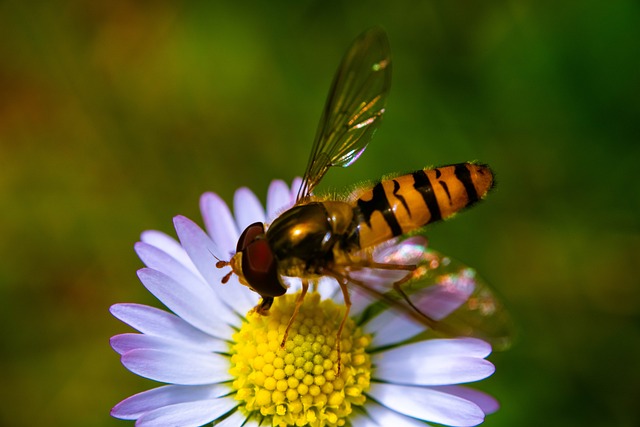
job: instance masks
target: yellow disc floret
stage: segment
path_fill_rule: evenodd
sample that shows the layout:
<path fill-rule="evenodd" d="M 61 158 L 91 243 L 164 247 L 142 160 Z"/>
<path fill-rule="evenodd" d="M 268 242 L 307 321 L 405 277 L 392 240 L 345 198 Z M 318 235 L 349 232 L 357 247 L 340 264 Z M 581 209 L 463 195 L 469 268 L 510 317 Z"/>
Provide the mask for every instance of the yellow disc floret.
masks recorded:
<path fill-rule="evenodd" d="M 251 311 L 239 331 L 234 334 L 231 346 L 231 373 L 234 377 L 233 387 L 236 391 L 235 398 L 241 402 L 241 409 L 249 413 L 256 413 L 265 418 L 266 424 L 279 427 L 290 426 L 332 427 L 344 425 L 354 405 L 363 405 L 366 399 L 364 392 L 368 390 L 370 383 L 371 364 L 370 357 L 365 351 L 371 339 L 349 318 L 342 332 L 339 370 L 336 336 L 345 308 L 328 299 L 321 302 L 319 293 L 310 293 L 306 297 L 289 331 L 288 339 L 282 349 L 281 343 L 298 295 L 287 295 L 275 299 L 267 317 Z"/>

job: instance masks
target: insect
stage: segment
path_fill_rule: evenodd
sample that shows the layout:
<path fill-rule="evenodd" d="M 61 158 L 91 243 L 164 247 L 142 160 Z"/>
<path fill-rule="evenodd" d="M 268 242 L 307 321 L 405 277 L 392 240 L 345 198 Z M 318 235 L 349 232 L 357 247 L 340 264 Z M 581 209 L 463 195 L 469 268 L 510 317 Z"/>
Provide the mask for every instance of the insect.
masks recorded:
<path fill-rule="evenodd" d="M 390 49 L 385 31 L 374 27 L 356 38 L 346 53 L 333 79 L 295 205 L 273 220 L 272 224 L 255 223 L 248 226 L 238 240 L 236 253 L 230 261 L 218 261 L 218 268 L 229 266 L 233 269 L 222 281 L 227 281 L 233 272 L 241 282 L 262 297 L 255 310 L 266 315 L 274 300 L 288 291 L 282 277 L 301 278 L 302 288 L 282 342 L 286 342 L 289 329 L 309 288 L 309 284 L 324 276 L 335 278 L 343 293 L 346 310 L 338 330 L 337 344 L 339 353 L 340 336 L 351 306 L 349 287 L 353 286 L 408 315 L 417 322 L 450 335 L 472 335 L 489 330 L 487 338 L 509 340 L 502 307 L 473 270 L 428 249 L 422 241 L 414 239 L 404 246 L 405 252 L 392 254 L 382 261 L 374 261 L 374 248 L 421 229 L 432 222 L 444 219 L 484 198 L 493 185 L 493 174 L 489 166 L 473 163 L 463 163 L 423 170 L 382 180 L 343 199 L 317 198 L 312 192 L 331 167 L 347 167 L 357 160 L 369 143 L 382 118 L 391 81 Z M 379 289 L 369 283 L 363 272 L 399 272 L 401 277 L 387 289 Z M 494 326 L 488 328 L 477 325 L 488 319 L 499 319 Z M 446 315 L 446 322 L 439 319 Z"/>

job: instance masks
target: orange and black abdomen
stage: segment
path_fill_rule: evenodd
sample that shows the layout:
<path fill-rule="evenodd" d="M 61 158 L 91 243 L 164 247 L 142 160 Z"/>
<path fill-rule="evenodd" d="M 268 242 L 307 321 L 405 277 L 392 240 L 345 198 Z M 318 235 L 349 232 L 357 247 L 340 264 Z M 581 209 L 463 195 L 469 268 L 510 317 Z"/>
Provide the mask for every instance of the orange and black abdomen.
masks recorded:
<path fill-rule="evenodd" d="M 390 239 L 413 231 L 433 222 L 447 218 L 460 210 L 473 204 L 484 197 L 493 185 L 493 172 L 485 165 L 466 163 L 421 170 L 394 178 L 383 180 L 372 187 L 359 192 L 353 202 L 355 217 L 358 223 L 360 248 L 365 248 L 379 244 Z"/>

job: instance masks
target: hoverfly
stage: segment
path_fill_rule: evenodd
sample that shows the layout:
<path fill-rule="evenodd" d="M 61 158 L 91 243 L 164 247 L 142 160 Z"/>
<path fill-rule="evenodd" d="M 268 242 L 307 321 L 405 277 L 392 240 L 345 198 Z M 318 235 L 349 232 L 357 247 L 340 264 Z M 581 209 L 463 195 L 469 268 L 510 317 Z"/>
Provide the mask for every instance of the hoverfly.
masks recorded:
<path fill-rule="evenodd" d="M 260 295 L 261 300 L 254 310 L 261 314 L 267 314 L 275 298 L 288 292 L 283 277 L 301 278 L 302 289 L 282 341 L 284 347 L 289 329 L 309 288 L 309 284 L 324 276 L 335 279 L 341 288 L 346 308 L 336 339 L 339 353 L 340 336 L 351 306 L 348 286 L 354 286 L 385 304 L 401 310 L 423 326 L 452 335 L 480 335 L 503 347 L 508 344 L 507 319 L 499 304 L 473 271 L 427 248 L 423 242 L 415 239 L 404 246 L 405 255 L 393 254 L 380 262 L 373 259 L 374 248 L 450 216 L 484 198 L 493 185 L 493 174 L 489 166 L 473 163 L 463 163 L 416 171 L 408 174 L 381 180 L 369 187 L 360 189 L 344 199 L 317 198 L 312 192 L 331 167 L 348 167 L 360 157 L 381 122 L 391 81 L 390 49 L 385 31 L 374 27 L 356 38 L 346 53 L 334 77 L 295 204 L 267 225 L 259 222 L 249 225 L 239 237 L 236 254 L 228 261 L 218 261 L 217 267 L 231 266 L 232 272 L 226 275 L 223 283 L 235 272 L 241 282 Z M 388 289 L 379 289 L 369 283 L 366 272 L 386 272 L 403 273 Z M 473 322 L 490 323 L 489 328 Z M 498 319 L 493 325 L 485 319 Z"/>

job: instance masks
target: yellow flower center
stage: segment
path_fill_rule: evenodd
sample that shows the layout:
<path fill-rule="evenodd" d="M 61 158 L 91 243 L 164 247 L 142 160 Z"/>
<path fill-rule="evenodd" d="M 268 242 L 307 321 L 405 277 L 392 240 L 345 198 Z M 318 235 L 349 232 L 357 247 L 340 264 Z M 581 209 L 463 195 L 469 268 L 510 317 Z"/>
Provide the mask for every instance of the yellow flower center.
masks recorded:
<path fill-rule="evenodd" d="M 354 405 L 363 405 L 366 399 L 364 392 L 368 390 L 370 384 L 371 364 L 370 357 L 364 350 L 372 341 L 351 319 L 347 320 L 342 332 L 340 372 L 338 376 L 336 340 L 337 331 L 345 309 L 330 300 L 321 301 L 319 293 L 311 293 L 306 296 L 298 314 L 290 329 L 288 339 L 283 349 L 281 344 L 287 324 L 293 312 L 298 294 L 277 297 L 269 312 L 269 317 L 250 312 L 240 330 L 234 334 L 231 346 L 231 373 L 234 377 L 233 387 L 236 391 L 235 397 L 247 413 L 258 414 L 266 419 L 266 424 L 279 427 L 290 426 L 332 427 L 344 425 Z"/>

